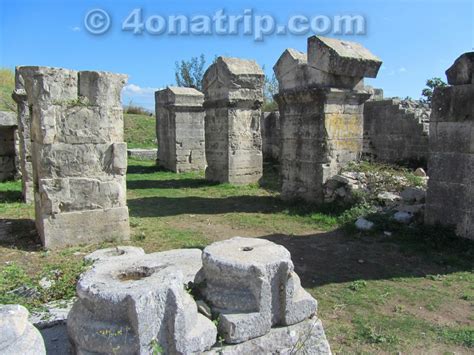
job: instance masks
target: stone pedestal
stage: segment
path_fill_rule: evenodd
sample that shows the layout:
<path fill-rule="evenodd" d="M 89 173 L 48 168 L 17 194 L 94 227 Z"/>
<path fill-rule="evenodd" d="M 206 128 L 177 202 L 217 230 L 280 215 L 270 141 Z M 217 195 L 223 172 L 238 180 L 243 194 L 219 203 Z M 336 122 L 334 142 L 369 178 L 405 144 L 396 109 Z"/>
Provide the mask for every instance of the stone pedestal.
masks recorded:
<path fill-rule="evenodd" d="M 216 340 L 217 332 L 212 321 L 200 314 L 192 297 L 185 289 L 185 285 L 194 280 L 195 275 L 201 267 L 201 251 L 192 249 L 171 251 L 145 255 L 140 248 L 120 248 L 96 252 L 87 258 L 95 261 L 94 267 L 82 276 L 77 285 L 78 299 L 68 316 L 68 332 L 76 353 L 83 354 L 155 354 L 158 348 L 166 354 L 194 354 L 210 349 Z"/>
<path fill-rule="evenodd" d="M 235 58 L 219 57 L 214 64 L 209 67 L 204 76 L 203 82 L 206 114 L 205 123 L 206 156 L 208 165 L 206 172 L 206 180 L 236 184 L 248 184 L 258 182 L 263 173 L 262 139 L 260 129 L 261 107 L 263 100 L 264 73 L 256 62 Z"/>
<path fill-rule="evenodd" d="M 156 131 L 158 142 L 158 164 L 167 169 L 178 173 L 182 172 L 197 171 L 204 170 L 206 165 L 204 137 L 204 118 L 205 114 L 203 106 L 204 99 L 204 95 L 197 90 L 192 88 L 170 87 L 155 93 L 156 113 Z"/>
<path fill-rule="evenodd" d="M 31 126 L 30 115 L 26 92 L 24 88 L 24 81 L 19 72 L 18 68 L 16 68 L 15 75 L 15 89 L 12 95 L 13 98 L 17 104 L 19 147 L 19 169 L 21 170 L 22 184 L 22 192 L 23 198 L 26 203 L 30 203 L 34 202 L 34 194 L 33 171 L 31 148 Z"/>
<path fill-rule="evenodd" d="M 7 111 L 0 111 L 0 182 L 10 180 L 16 178 L 17 168 L 17 122 L 15 113 Z"/>
<path fill-rule="evenodd" d="M 432 112 L 430 126 L 428 172 L 430 177 L 428 184 L 425 212 L 425 222 L 429 224 L 440 223 L 447 226 L 454 226 L 460 236 L 470 239 L 474 239 L 474 187 L 473 183 L 474 167 L 474 51 L 461 56 L 447 72 L 448 81 L 452 86 L 435 89 L 432 100 Z"/>
<path fill-rule="evenodd" d="M 226 343 L 235 344 L 259 337 L 268 333 L 273 326 L 285 326 L 295 324 L 311 317 L 316 313 L 317 303 L 301 286 L 299 277 L 295 273 L 290 253 L 283 247 L 262 239 L 236 237 L 225 241 L 215 243 L 204 249 L 203 256 L 203 266 L 201 274 L 204 286 L 202 293 L 214 312 L 218 314 L 219 320 L 218 330 L 220 335 L 224 337 Z"/>
<path fill-rule="evenodd" d="M 360 158 L 363 145 L 363 103 L 370 98 L 371 94 L 364 90 L 363 77 L 373 77 L 382 63 L 366 50 L 362 51 L 357 43 L 328 39 L 321 37 L 311 37 L 308 41 L 308 55 L 292 49 L 285 50 L 273 69 L 279 82 L 279 92 L 276 96 L 280 111 L 281 143 L 280 157 L 282 180 L 282 198 L 286 200 L 295 199 L 302 199 L 309 202 L 318 203 L 324 202 L 323 184 L 330 178 L 339 173 L 340 169 L 350 162 Z"/>
<path fill-rule="evenodd" d="M 126 188 L 125 177 L 127 166 L 126 145 L 123 141 L 123 111 L 120 100 L 120 93 L 126 81 L 126 75 L 87 71 L 79 72 L 64 69 L 43 67 L 20 67 L 19 72 L 24 81 L 31 115 L 31 132 L 35 195 L 36 225 L 45 248 L 59 248 L 74 245 L 103 241 L 129 238 L 128 209 L 126 205 Z"/>

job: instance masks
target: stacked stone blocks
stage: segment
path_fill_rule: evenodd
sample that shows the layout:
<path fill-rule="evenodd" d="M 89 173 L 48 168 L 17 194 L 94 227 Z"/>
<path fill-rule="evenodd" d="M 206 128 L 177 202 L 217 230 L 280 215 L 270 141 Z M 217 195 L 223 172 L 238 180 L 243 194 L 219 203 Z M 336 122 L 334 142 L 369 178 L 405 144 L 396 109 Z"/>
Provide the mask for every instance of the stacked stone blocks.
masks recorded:
<path fill-rule="evenodd" d="M 279 92 L 276 96 L 280 111 L 281 139 L 281 150 L 280 155 L 282 182 L 282 199 L 301 199 L 311 202 L 320 203 L 324 201 L 323 184 L 331 177 L 337 174 L 341 168 L 350 162 L 359 159 L 362 153 L 363 141 L 363 103 L 370 98 L 371 94 L 364 90 L 363 77 L 375 77 L 382 62 L 357 43 L 342 41 L 315 36 L 308 39 L 308 55 L 288 48 L 275 65 L 274 70 L 279 83 Z"/>
<path fill-rule="evenodd" d="M 126 145 L 123 141 L 123 112 L 120 100 L 120 93 L 126 81 L 126 75 L 86 71 L 79 72 L 71 70 L 45 67 L 20 67 L 19 72 L 24 81 L 31 115 L 31 138 L 35 196 L 36 225 L 44 246 L 48 248 L 58 248 L 67 246 L 113 239 L 129 239 L 128 209 L 126 203 L 126 188 L 125 177 L 127 166 L 127 156 Z"/>
<path fill-rule="evenodd" d="M 428 185 L 425 219 L 425 223 L 432 224 L 440 223 L 449 226 L 454 226 L 460 236 L 470 239 L 474 239 L 474 141 L 474 51 L 460 56 L 447 72 L 448 82 L 451 86 L 435 89 L 432 100 L 432 113 L 430 125 L 430 153 L 428 165 L 428 171 L 430 178 Z"/>
<path fill-rule="evenodd" d="M 16 178 L 17 172 L 17 152 L 18 148 L 17 123 L 16 115 L 12 112 L 6 111 L 0 111 L 0 182 Z"/>
<path fill-rule="evenodd" d="M 206 111 L 205 126 L 206 155 L 208 166 L 206 170 L 206 179 L 212 181 L 236 184 L 248 184 L 258 182 L 263 173 L 262 139 L 260 130 L 261 108 L 263 97 L 264 73 L 256 62 L 237 58 L 219 57 L 214 64 L 209 67 L 204 76 L 203 85 L 205 96 L 205 107 Z"/>
<path fill-rule="evenodd" d="M 169 87 L 155 93 L 156 113 L 156 128 L 158 144 L 158 164 L 167 169 L 178 173 L 182 172 L 197 171 L 204 170 L 206 165 L 204 135 L 204 117 L 205 115 L 203 105 L 204 99 L 204 95 L 197 90 L 192 88 Z"/>

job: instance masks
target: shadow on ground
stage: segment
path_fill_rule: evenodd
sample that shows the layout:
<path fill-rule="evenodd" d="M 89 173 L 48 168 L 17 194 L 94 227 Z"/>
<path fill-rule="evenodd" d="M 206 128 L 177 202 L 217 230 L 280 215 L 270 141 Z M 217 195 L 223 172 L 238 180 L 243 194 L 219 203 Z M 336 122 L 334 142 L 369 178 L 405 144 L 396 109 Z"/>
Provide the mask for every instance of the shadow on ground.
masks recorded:
<path fill-rule="evenodd" d="M 127 181 L 127 189 L 133 190 L 140 189 L 170 189 L 193 188 L 199 188 L 213 186 L 218 185 L 218 183 L 207 181 L 203 179 L 175 179 L 170 180 L 141 180 Z"/>
<path fill-rule="evenodd" d="M 41 242 L 36 229 L 34 221 L 29 219 L 0 219 L 0 247 L 11 248 L 27 251 L 37 251 L 42 249 Z"/>
<path fill-rule="evenodd" d="M 398 237 L 367 236 L 352 237 L 340 230 L 305 236 L 292 236 L 277 234 L 261 237 L 284 246 L 290 251 L 295 267 L 304 287 L 309 288 L 326 284 L 348 282 L 359 280 L 377 280 L 401 277 L 423 277 L 429 275 L 447 274 L 460 271 L 472 271 L 474 267 L 474 261 L 472 257 L 474 250 L 474 243 L 460 241 L 461 245 L 455 247 L 436 250 L 426 247 L 422 240 L 418 241 L 408 241 Z"/>
<path fill-rule="evenodd" d="M 22 193 L 19 191 L 12 191 L 6 190 L 8 191 L 0 191 L 0 203 L 10 203 L 21 202 L 22 200 Z"/>
<path fill-rule="evenodd" d="M 134 199 L 128 201 L 129 210 L 132 217 L 156 217 L 175 216 L 185 214 L 214 214 L 237 213 L 274 213 L 282 210 L 287 207 L 278 198 L 270 196 L 235 196 L 237 197 L 217 198 L 193 197 L 174 198 L 166 197 L 150 197 Z"/>

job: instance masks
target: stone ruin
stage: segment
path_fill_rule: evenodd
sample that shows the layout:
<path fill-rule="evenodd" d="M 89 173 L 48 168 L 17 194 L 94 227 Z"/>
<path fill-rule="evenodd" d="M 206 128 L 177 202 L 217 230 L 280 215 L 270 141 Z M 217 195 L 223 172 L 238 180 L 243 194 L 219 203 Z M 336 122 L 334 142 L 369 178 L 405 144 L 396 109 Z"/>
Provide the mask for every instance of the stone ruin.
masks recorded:
<path fill-rule="evenodd" d="M 416 100 L 384 99 L 377 97 L 376 99 L 366 102 L 364 106 L 364 142 L 363 155 L 372 160 L 385 163 L 399 164 L 400 163 L 418 163 L 419 166 L 426 166 L 428 158 L 429 125 L 431 110 L 429 105 Z"/>
<path fill-rule="evenodd" d="M 1 182 L 13 179 L 17 176 L 17 169 L 18 163 L 17 159 L 18 143 L 17 121 L 15 113 L 7 111 L 0 111 L 0 182 Z"/>
<path fill-rule="evenodd" d="M 15 69 L 15 89 L 12 95 L 12 97 L 17 104 L 17 118 L 19 142 L 19 167 L 21 171 L 22 181 L 22 192 L 23 200 L 27 203 L 34 203 L 34 194 L 33 171 L 31 148 L 31 129 L 30 112 L 26 92 L 24 86 L 24 81 L 20 74 L 18 68 Z"/>
<path fill-rule="evenodd" d="M 46 351 L 43 339 L 40 333 L 28 320 L 29 313 L 27 309 L 19 305 L 0 305 L 0 354 L 10 355 L 11 354 L 34 355 L 46 355 Z"/>
<path fill-rule="evenodd" d="M 280 115 L 278 111 L 274 111 L 272 112 L 263 112 L 261 118 L 260 127 L 261 125 L 262 143 L 262 147 L 263 157 L 264 161 L 269 161 L 278 162 L 280 157 L 280 139 L 281 135 L 280 128 Z"/>
<path fill-rule="evenodd" d="M 362 153 L 363 141 L 363 105 L 372 95 L 364 90 L 363 77 L 375 78 L 382 63 L 379 59 L 358 43 L 337 40 L 318 36 L 308 38 L 308 54 L 287 48 L 273 68 L 279 83 L 279 92 L 275 97 L 279 106 L 281 127 L 281 149 L 280 156 L 282 183 L 282 198 L 286 200 L 299 198 L 311 202 L 324 202 L 323 184 L 331 177 L 335 175 L 349 162 L 359 159 Z"/>
<path fill-rule="evenodd" d="M 31 152 L 34 175 L 36 226 L 44 246 L 48 248 L 59 248 L 67 246 L 106 240 L 129 239 L 128 209 L 126 205 L 126 190 L 125 177 L 127 166 L 126 145 L 123 141 L 123 111 L 120 101 L 120 93 L 126 81 L 126 75 L 87 71 L 77 71 L 57 68 L 41 67 L 19 67 L 19 75 L 23 78 L 31 117 Z"/>
<path fill-rule="evenodd" d="M 425 214 L 425 222 L 429 224 L 439 223 L 449 226 L 455 226 L 458 235 L 470 239 L 474 239 L 474 188 L 473 184 L 474 168 L 474 52 L 462 54 L 447 71 L 448 82 L 451 86 L 435 89 L 432 100 L 432 113 L 430 125 L 430 140 L 429 144 L 430 154 L 428 164 L 430 178 L 428 184 L 427 198 Z"/>
<path fill-rule="evenodd" d="M 184 172 L 205 170 L 206 165 L 204 134 L 204 118 L 205 114 L 203 106 L 204 99 L 204 95 L 194 88 L 171 87 L 155 92 L 156 114 L 156 125 L 158 145 L 158 164 L 167 169 L 177 173 Z"/>
<path fill-rule="evenodd" d="M 257 352 L 274 353 L 291 353 L 295 350 L 310 354 L 331 354 L 321 322 L 316 317 L 317 302 L 301 286 L 292 264 L 289 252 L 284 248 L 266 240 L 239 237 L 209 245 L 203 252 L 196 249 L 178 250 L 149 254 L 145 254 L 140 248 L 122 247 L 100 250 L 90 255 L 87 259 L 94 262 L 92 268 L 81 276 L 77 288 L 78 298 L 68 317 L 67 323 L 70 339 L 77 353 L 151 354 L 158 348 L 166 354 L 245 354 Z"/>
<path fill-rule="evenodd" d="M 205 135 L 206 155 L 208 166 L 206 170 L 206 179 L 212 181 L 237 184 L 248 184 L 258 182 L 263 173 L 262 139 L 260 129 L 261 106 L 263 102 L 264 73 L 256 62 L 237 58 L 219 57 L 206 71 L 203 81 L 203 88 L 205 96 L 204 106 L 206 110 L 205 125 Z"/>

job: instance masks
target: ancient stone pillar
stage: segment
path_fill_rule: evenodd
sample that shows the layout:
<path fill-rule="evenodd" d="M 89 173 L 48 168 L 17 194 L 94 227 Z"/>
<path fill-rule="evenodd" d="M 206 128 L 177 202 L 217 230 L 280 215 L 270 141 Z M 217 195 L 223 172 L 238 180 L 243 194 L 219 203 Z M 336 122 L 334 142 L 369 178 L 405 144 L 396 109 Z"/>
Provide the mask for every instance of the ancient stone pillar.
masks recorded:
<path fill-rule="evenodd" d="M 263 170 L 262 143 L 260 124 L 261 106 L 263 102 L 263 94 L 264 74 L 257 62 L 235 58 L 219 57 L 214 64 L 209 67 L 204 76 L 203 82 L 206 112 L 205 125 L 206 155 L 208 166 L 206 170 L 206 180 L 238 184 L 256 183 L 261 178 Z"/>
<path fill-rule="evenodd" d="M 4 111 L 0 111 L 0 181 L 6 181 L 15 178 L 17 170 L 16 163 L 16 159 L 17 151 L 16 146 L 17 124 L 16 116 L 14 112 Z"/>
<path fill-rule="evenodd" d="M 363 104 L 371 95 L 364 90 L 363 77 L 375 77 L 381 64 L 380 60 L 360 45 L 356 43 L 314 36 L 308 39 L 308 55 L 288 48 L 275 65 L 274 70 L 279 83 L 279 92 L 276 96 L 280 111 L 281 145 L 280 157 L 282 180 L 282 198 L 286 200 L 293 199 L 303 199 L 307 201 L 319 203 L 324 201 L 323 185 L 328 178 L 337 174 L 344 165 L 359 158 L 362 152 L 363 140 Z"/>
<path fill-rule="evenodd" d="M 156 132 L 158 140 L 158 165 L 175 172 L 184 172 L 204 170 L 206 165 L 205 155 L 204 132 L 204 117 L 205 115 L 203 105 L 204 99 L 204 95 L 197 90 L 192 88 L 170 87 L 155 93 L 156 115 Z"/>
<path fill-rule="evenodd" d="M 19 169 L 21 170 L 22 182 L 22 193 L 24 201 L 31 204 L 34 200 L 33 171 L 31 152 L 31 130 L 30 115 L 26 92 L 24 88 L 24 82 L 17 67 L 15 74 L 15 89 L 12 95 L 13 98 L 17 104 L 19 148 Z"/>
<path fill-rule="evenodd" d="M 19 71 L 24 80 L 31 116 L 31 132 L 35 195 L 36 225 L 44 246 L 48 248 L 55 248 L 114 239 L 129 239 L 128 209 L 126 205 L 126 190 L 125 177 L 127 166 L 127 158 L 126 145 L 123 141 L 123 112 L 120 100 L 120 94 L 126 79 L 126 75 L 86 71 L 80 72 L 58 68 L 38 67 L 20 67 Z"/>
<path fill-rule="evenodd" d="M 425 213 L 425 222 L 429 224 L 440 223 L 447 226 L 454 226 L 460 236 L 470 239 L 474 239 L 474 187 L 473 183 L 474 169 L 474 51 L 460 56 L 446 73 L 450 86 L 435 89 L 432 100 L 432 112 L 430 126 L 428 172 L 430 177 L 428 184 L 427 197 Z"/>

